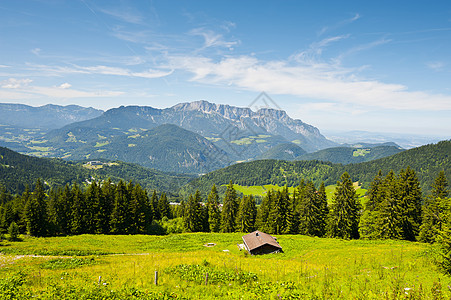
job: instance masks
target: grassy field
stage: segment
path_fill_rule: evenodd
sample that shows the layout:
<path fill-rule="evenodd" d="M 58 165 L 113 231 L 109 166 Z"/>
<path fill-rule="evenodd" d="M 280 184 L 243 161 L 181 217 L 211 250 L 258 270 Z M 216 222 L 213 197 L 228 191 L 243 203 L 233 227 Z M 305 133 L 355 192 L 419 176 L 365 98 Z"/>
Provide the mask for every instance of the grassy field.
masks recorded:
<path fill-rule="evenodd" d="M 434 251 L 429 245 L 402 241 L 383 241 L 343 240 L 309 237 L 297 235 L 284 235 L 276 236 L 285 253 L 260 256 L 249 256 L 238 249 L 242 234 L 193 233 L 164 236 L 131 235 L 126 236 L 85 235 L 68 237 L 38 238 L 27 237 L 21 242 L 3 242 L 0 251 L 0 299 L 19 299 L 33 296 L 37 299 L 71 299 L 75 295 L 79 299 L 230 299 L 451 299 L 451 278 L 443 276 L 433 265 Z M 154 285 L 155 270 L 159 272 L 158 286 Z M 215 243 L 213 247 L 206 247 L 206 243 Z M 18 297 L 7 298 L 9 292 Z M 206 284 L 204 276 L 208 273 L 209 279 Z"/>
<path fill-rule="evenodd" d="M 250 195 L 259 196 L 263 197 L 267 192 L 269 190 L 280 190 L 283 188 L 278 185 L 251 186 L 242 186 L 234 183 L 234 188 L 238 191 L 245 195 Z M 360 187 L 358 182 L 354 183 L 354 187 L 359 198 L 363 198 L 366 194 L 367 190 Z M 330 185 L 326 187 L 326 192 L 329 203 L 331 201 L 335 191 L 336 185 Z M 294 188 L 289 186 L 289 193 L 293 193 Z"/>

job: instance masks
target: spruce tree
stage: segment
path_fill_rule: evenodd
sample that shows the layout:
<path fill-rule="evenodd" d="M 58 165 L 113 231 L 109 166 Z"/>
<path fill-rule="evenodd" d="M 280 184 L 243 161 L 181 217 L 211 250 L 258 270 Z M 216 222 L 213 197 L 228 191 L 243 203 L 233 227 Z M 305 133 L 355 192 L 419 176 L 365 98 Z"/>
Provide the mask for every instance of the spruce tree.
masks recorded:
<path fill-rule="evenodd" d="M 273 234 L 280 234 L 284 232 L 286 228 L 286 220 L 284 200 L 284 197 L 281 191 L 276 191 L 275 194 L 274 199 L 271 203 L 271 205 L 268 217 L 268 233 Z"/>
<path fill-rule="evenodd" d="M 254 197 L 250 195 L 251 196 L 245 195 L 240 202 L 237 220 L 237 231 L 246 233 L 251 232 L 255 230 L 255 222 L 257 211 Z"/>
<path fill-rule="evenodd" d="M 287 225 L 285 231 L 286 234 L 297 234 L 299 231 L 299 213 L 297 208 L 298 200 L 297 193 L 297 189 L 295 188 L 293 192 L 293 196 L 290 198 L 287 211 L 287 220 L 286 218 Z"/>
<path fill-rule="evenodd" d="M 163 218 L 165 217 L 168 218 L 170 217 L 170 207 L 169 202 L 165 193 L 162 193 L 159 199 L 158 204 L 158 209 L 160 217 Z"/>
<path fill-rule="evenodd" d="M 443 229 L 444 224 L 446 220 L 448 211 L 447 210 L 449 199 L 447 199 L 448 193 L 447 187 L 448 183 L 443 171 L 441 171 L 432 185 L 432 193 L 426 198 L 426 202 L 422 210 L 422 224 L 420 227 L 420 232 L 419 237 L 420 241 L 431 243 L 435 242 L 439 234 Z"/>
<path fill-rule="evenodd" d="M 127 188 L 124 182 L 121 180 L 116 187 L 115 199 L 110 222 L 111 229 L 111 233 L 116 234 L 126 234 L 130 232 L 130 225 L 131 221 L 129 207 L 130 209 L 130 199 Z"/>
<path fill-rule="evenodd" d="M 43 185 L 39 178 L 36 183 L 35 188 L 25 207 L 25 214 L 28 234 L 39 237 L 47 235 L 47 228 L 48 224 L 46 198 Z"/>
<path fill-rule="evenodd" d="M 318 236 L 322 237 L 326 234 L 327 218 L 329 212 L 327 196 L 324 182 L 321 182 L 321 183 L 316 195 L 316 201 L 319 212 L 319 214 L 317 218 L 317 222 L 318 226 L 317 231 Z"/>
<path fill-rule="evenodd" d="M 403 211 L 400 199 L 399 190 L 399 181 L 392 169 L 383 180 L 383 199 L 379 207 L 377 215 L 377 237 L 389 239 L 402 239 L 404 235 L 402 223 L 402 215 Z"/>
<path fill-rule="evenodd" d="M 161 218 L 161 216 L 158 207 L 158 203 L 159 201 L 156 190 L 154 190 L 150 199 L 150 207 L 152 211 L 152 216 L 154 220 L 160 220 Z"/>
<path fill-rule="evenodd" d="M 219 232 L 220 230 L 221 218 L 221 213 L 219 205 L 219 196 L 215 185 L 213 185 L 207 199 L 208 215 L 208 220 L 210 232 Z"/>
<path fill-rule="evenodd" d="M 263 232 L 268 232 L 272 229 L 270 229 L 269 219 L 269 215 L 272 205 L 272 203 L 274 199 L 274 191 L 272 190 L 268 190 L 267 194 L 264 196 L 261 204 L 257 210 L 256 227 L 259 230 Z"/>
<path fill-rule="evenodd" d="M 100 188 L 97 184 L 95 180 L 93 180 L 86 190 L 85 195 L 85 208 L 83 212 L 83 223 L 85 227 L 84 232 L 92 234 L 97 232 L 96 215 L 99 211 L 100 193 Z"/>
<path fill-rule="evenodd" d="M 227 188 L 223 201 L 223 206 L 221 214 L 221 232 L 235 232 L 236 228 L 236 218 L 239 204 L 238 203 L 235 189 L 231 180 Z"/>
<path fill-rule="evenodd" d="M 360 209 L 360 205 L 357 201 L 357 198 L 353 183 L 348 173 L 346 171 L 338 181 L 332 201 L 331 208 L 328 218 L 327 232 L 329 237 L 336 237 L 346 239 L 355 239 L 359 237 L 358 233 L 358 229 Z"/>
<path fill-rule="evenodd" d="M 71 234 L 81 234 L 86 233 L 86 226 L 84 222 L 86 219 L 84 218 L 85 208 L 85 203 L 84 194 L 81 190 L 77 184 L 74 184 L 72 188 L 72 197 L 71 222 Z"/>
<path fill-rule="evenodd" d="M 183 218 L 184 230 L 187 232 L 197 232 L 202 231 L 203 227 L 201 216 L 201 208 L 200 204 L 201 200 L 200 193 L 197 189 L 194 196 L 191 194 L 185 208 L 185 213 Z"/>
<path fill-rule="evenodd" d="M 419 182 L 415 172 L 411 167 L 407 167 L 405 171 L 401 169 L 399 176 L 399 186 L 398 186 L 401 203 L 401 217 L 402 223 L 403 239 L 414 241 L 419 232 L 419 230 L 421 223 L 421 211 L 422 195 Z"/>
<path fill-rule="evenodd" d="M 148 215 L 148 211 L 147 202 L 148 204 L 147 194 L 145 190 L 144 191 L 138 183 L 133 188 L 131 192 L 130 199 L 130 214 L 131 218 L 130 231 L 135 234 L 140 234 L 145 233 L 146 229 L 149 224 Z"/>
<path fill-rule="evenodd" d="M 370 239 L 380 238 L 380 233 L 378 229 L 378 225 L 379 211 L 385 197 L 384 180 L 381 169 L 375 177 L 371 184 L 367 194 L 368 194 L 367 201 L 365 204 L 363 213 L 360 220 L 359 229 L 359 233 L 361 238 Z"/>

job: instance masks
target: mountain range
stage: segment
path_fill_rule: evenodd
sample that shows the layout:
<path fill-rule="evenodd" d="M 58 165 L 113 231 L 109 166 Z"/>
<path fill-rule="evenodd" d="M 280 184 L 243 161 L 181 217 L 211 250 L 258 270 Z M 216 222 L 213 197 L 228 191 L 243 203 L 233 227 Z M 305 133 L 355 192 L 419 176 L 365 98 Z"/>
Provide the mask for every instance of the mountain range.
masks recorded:
<path fill-rule="evenodd" d="M 99 110 L 70 105 L 64 106 L 48 105 L 36 108 L 24 105 L 8 104 L 0 105 L 0 116 L 4 116 L 0 125 L 0 145 L 27 154 L 43 157 L 55 157 L 70 160 L 101 159 L 121 160 L 164 171 L 195 174 L 201 174 L 236 163 L 260 159 L 304 160 L 320 160 L 343 164 L 367 161 L 397 153 L 403 150 L 395 144 L 349 144 L 337 149 L 340 145 L 325 138 L 317 128 L 298 120 L 290 118 L 285 111 L 268 108 L 262 108 L 256 111 L 250 109 L 211 103 L 203 100 L 187 103 L 181 103 L 165 109 L 160 109 L 147 106 L 123 106 L 103 112 Z"/>

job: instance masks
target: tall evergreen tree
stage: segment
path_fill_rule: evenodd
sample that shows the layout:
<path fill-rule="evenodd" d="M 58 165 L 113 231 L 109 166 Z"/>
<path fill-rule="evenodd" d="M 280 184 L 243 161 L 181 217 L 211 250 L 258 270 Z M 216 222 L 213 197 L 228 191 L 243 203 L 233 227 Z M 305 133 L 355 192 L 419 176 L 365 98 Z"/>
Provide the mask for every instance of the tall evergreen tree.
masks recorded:
<path fill-rule="evenodd" d="M 316 195 L 317 195 L 316 200 L 317 206 L 319 210 L 319 214 L 317 219 L 318 229 L 317 227 L 317 232 L 318 236 L 323 237 L 326 233 L 327 221 L 327 217 L 329 212 L 327 196 L 324 182 L 321 182 L 321 183 Z"/>
<path fill-rule="evenodd" d="M 25 214 L 28 234 L 35 236 L 45 236 L 47 233 L 48 220 L 47 215 L 47 211 L 46 198 L 43 185 L 39 178 L 36 183 L 35 188 L 25 207 Z"/>
<path fill-rule="evenodd" d="M 293 195 L 292 196 L 289 200 L 287 211 L 287 215 L 286 219 L 287 225 L 285 231 L 286 234 L 297 234 L 299 231 L 299 212 L 297 208 L 298 206 L 298 200 L 297 191 L 296 187 L 293 191 Z"/>
<path fill-rule="evenodd" d="M 275 194 L 273 190 L 268 190 L 267 194 L 264 196 L 262 202 L 257 211 L 256 225 L 257 229 L 264 232 L 268 232 L 271 230 L 269 222 L 269 216 Z"/>
<path fill-rule="evenodd" d="M 335 237 L 347 239 L 355 239 L 359 237 L 358 233 L 358 229 L 360 209 L 360 205 L 357 201 L 357 198 L 353 183 L 348 173 L 345 172 L 338 181 L 332 201 L 331 209 L 328 218 L 328 235 L 331 237 Z"/>
<path fill-rule="evenodd" d="M 378 173 L 372 182 L 368 191 L 368 199 L 365 205 L 363 213 L 360 220 L 359 229 L 359 233 L 361 238 L 371 239 L 380 238 L 380 233 L 378 229 L 378 225 L 379 211 L 383 202 L 385 197 L 384 180 L 381 169 Z"/>
<path fill-rule="evenodd" d="M 219 196 L 215 185 L 213 183 L 213 185 L 207 199 L 208 215 L 208 220 L 210 232 L 219 232 L 220 230 L 221 218 L 221 214 L 219 204 Z"/>
<path fill-rule="evenodd" d="M 145 190 L 144 191 L 138 183 L 133 188 L 131 192 L 130 199 L 131 197 L 130 204 L 130 212 L 131 218 L 130 231 L 135 234 L 140 234 L 145 233 L 146 229 L 149 225 L 148 208 L 148 203 L 147 194 Z"/>
<path fill-rule="evenodd" d="M 83 222 L 87 219 L 84 218 L 85 208 L 85 198 L 83 193 L 78 185 L 74 184 L 72 188 L 72 198 L 71 223 L 71 234 L 81 234 L 86 233 L 86 224 Z"/>
<path fill-rule="evenodd" d="M 60 189 L 57 194 L 57 200 L 56 204 L 57 218 L 58 227 L 61 233 L 61 234 L 65 235 L 70 234 L 71 230 L 71 203 L 73 203 L 73 198 L 72 191 L 67 183 L 63 190 Z"/>
<path fill-rule="evenodd" d="M 126 234 L 130 232 L 130 220 L 131 222 L 129 207 L 130 209 L 130 199 L 127 188 L 124 182 L 121 180 L 116 187 L 115 199 L 110 222 L 111 229 L 111 233 L 116 234 Z"/>
<path fill-rule="evenodd" d="M 221 232 L 235 232 L 236 228 L 236 218 L 238 210 L 239 205 L 237 199 L 236 191 L 231 180 L 227 188 L 223 201 L 223 206 L 221 214 Z"/>
<path fill-rule="evenodd" d="M 450 200 L 447 198 L 448 194 L 447 188 L 448 184 L 447 180 L 443 171 L 441 171 L 432 185 L 432 191 L 430 196 L 426 198 L 426 202 L 422 210 L 422 224 L 420 227 L 420 233 L 419 237 L 420 241 L 432 243 L 435 242 L 439 234 L 443 229 L 447 216 L 448 211 L 447 207 Z"/>
<path fill-rule="evenodd" d="M 402 213 L 403 209 L 401 204 L 398 186 L 399 185 L 398 180 L 392 169 L 383 180 L 383 199 L 378 210 L 377 217 L 377 229 L 378 227 L 377 237 L 392 239 L 402 239 L 404 235 L 402 223 Z"/>
<path fill-rule="evenodd" d="M 254 197 L 250 195 L 251 196 L 244 196 L 240 202 L 237 220 L 237 232 L 251 232 L 255 230 L 255 221 L 257 212 L 256 205 Z"/>
<path fill-rule="evenodd" d="M 284 202 L 285 201 L 283 193 L 280 191 L 276 191 L 275 194 L 274 199 L 271 203 L 271 205 L 268 217 L 268 226 L 269 230 L 268 233 L 273 234 L 280 234 L 286 231 L 286 206 Z"/>
<path fill-rule="evenodd" d="M 401 170 L 399 176 L 399 186 L 398 186 L 401 203 L 401 212 L 403 239 L 414 241 L 419 232 L 419 230 L 421 223 L 421 211 L 422 195 L 419 182 L 415 172 L 412 168 L 408 167 L 404 170 Z"/>
<path fill-rule="evenodd" d="M 85 227 L 84 232 L 92 234 L 96 232 L 97 226 L 96 218 L 96 214 L 99 210 L 100 194 L 100 188 L 94 179 L 89 185 L 86 190 L 84 194 L 85 194 L 85 207 L 83 213 L 83 223 Z"/>
<path fill-rule="evenodd" d="M 168 219 L 170 216 L 170 206 L 169 202 L 165 193 L 162 193 L 159 199 L 158 204 L 158 208 L 159 214 L 161 218 L 167 217 Z"/>
<path fill-rule="evenodd" d="M 194 196 L 191 194 L 185 208 L 185 212 L 183 220 L 184 226 L 184 230 L 188 232 L 197 232 L 202 231 L 203 227 L 201 216 L 201 207 L 200 203 L 201 201 L 200 192 L 197 190 Z"/>
<path fill-rule="evenodd" d="M 161 216 L 158 207 L 158 203 L 159 201 L 156 190 L 154 190 L 150 199 L 150 205 L 152 212 L 152 216 L 154 220 L 160 220 L 161 218 Z"/>

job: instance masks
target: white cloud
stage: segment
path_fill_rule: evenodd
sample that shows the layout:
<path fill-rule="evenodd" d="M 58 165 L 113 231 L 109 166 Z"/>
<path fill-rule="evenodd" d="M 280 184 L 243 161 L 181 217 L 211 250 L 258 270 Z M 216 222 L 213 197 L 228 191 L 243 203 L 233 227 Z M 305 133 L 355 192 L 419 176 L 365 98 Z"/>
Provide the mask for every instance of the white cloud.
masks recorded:
<path fill-rule="evenodd" d="M 440 71 L 444 68 L 445 64 L 443 62 L 439 61 L 435 61 L 433 62 L 428 62 L 427 61 L 426 66 L 429 68 L 435 71 Z"/>
<path fill-rule="evenodd" d="M 55 76 L 73 74 L 90 74 L 111 75 L 115 76 L 136 77 L 151 79 L 164 77 L 172 74 L 173 70 L 150 69 L 139 71 L 133 71 L 129 69 L 117 67 L 106 66 L 102 65 L 90 66 L 82 66 L 74 65 L 70 67 L 64 66 L 55 66 L 39 65 L 35 65 L 31 67 L 39 71 L 48 73 Z"/>
<path fill-rule="evenodd" d="M 13 89 L 19 89 L 23 87 L 27 86 L 33 81 L 30 79 L 22 79 L 10 78 L 6 80 L 5 80 L 0 83 L 2 88 Z"/>
<path fill-rule="evenodd" d="M 43 86 L 34 86 L 29 84 L 33 81 L 30 79 L 19 79 L 11 78 L 1 82 L 0 98 L 4 100 L 12 100 L 27 99 L 43 97 L 64 98 L 64 99 L 73 98 L 86 98 L 109 97 L 116 97 L 124 94 L 124 92 L 118 91 L 84 91 L 71 89 L 71 84 L 67 83 L 64 83 L 58 86 L 49 87 Z"/>
<path fill-rule="evenodd" d="M 68 83 L 64 83 L 60 85 L 59 88 L 66 89 L 70 88 L 72 85 Z"/>
<path fill-rule="evenodd" d="M 35 48 L 29 51 L 32 51 L 30 52 L 37 56 L 39 56 L 39 55 L 41 51 L 41 49 L 39 48 Z"/>
<path fill-rule="evenodd" d="M 239 43 L 236 41 L 226 41 L 223 36 L 223 35 L 216 33 L 214 31 L 203 28 L 197 28 L 188 32 L 192 35 L 197 36 L 202 36 L 204 39 L 204 43 L 203 48 L 216 47 L 223 47 L 231 49 Z"/>
<path fill-rule="evenodd" d="M 362 107 L 378 107 L 387 109 L 406 110 L 427 110 L 432 111 L 451 110 L 451 96 L 446 95 L 434 94 L 418 91 L 409 91 L 405 85 L 385 83 L 374 80 L 358 79 L 353 69 L 347 69 L 333 64 L 292 61 L 294 60 L 264 62 L 250 56 L 228 57 L 216 62 L 209 58 L 197 56 L 175 56 L 170 58 L 171 66 L 175 69 L 185 70 L 193 75 L 191 80 L 210 84 L 227 84 L 254 91 L 264 91 L 274 94 L 283 94 L 297 96 L 303 98 L 331 101 L 339 103 L 352 104 Z"/>
<path fill-rule="evenodd" d="M 128 8 L 120 7 L 122 8 L 114 9 L 101 9 L 100 11 L 103 13 L 113 17 L 122 21 L 134 24 L 142 24 L 143 22 L 143 18 L 140 14 L 136 12 L 131 10 L 131 8 L 127 7 Z"/>

